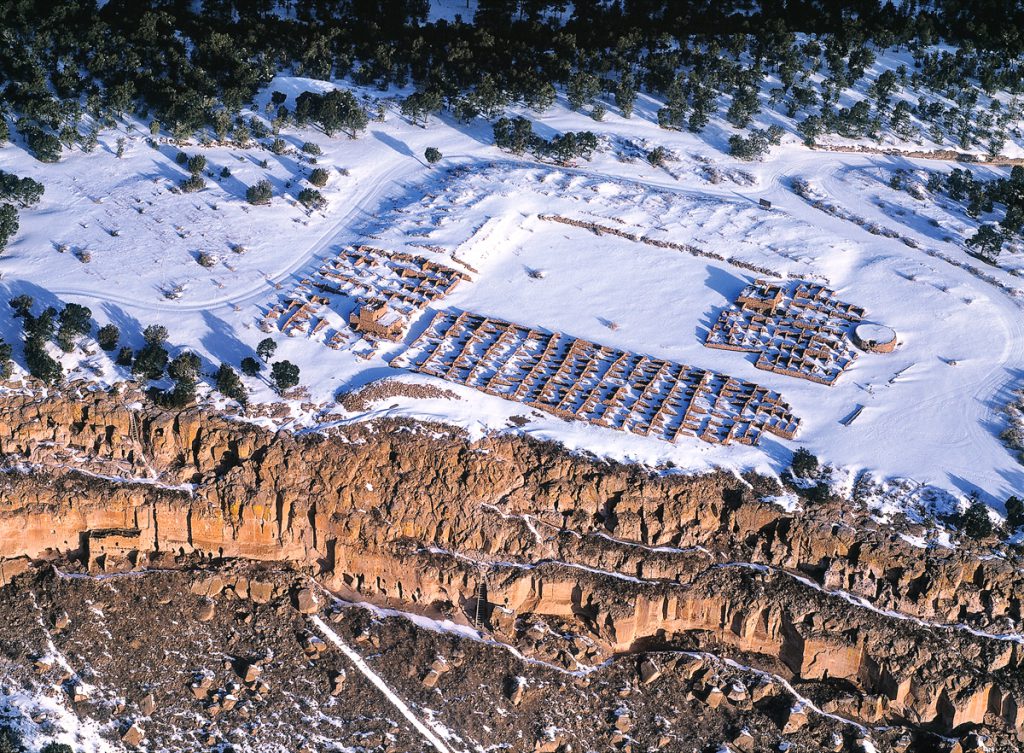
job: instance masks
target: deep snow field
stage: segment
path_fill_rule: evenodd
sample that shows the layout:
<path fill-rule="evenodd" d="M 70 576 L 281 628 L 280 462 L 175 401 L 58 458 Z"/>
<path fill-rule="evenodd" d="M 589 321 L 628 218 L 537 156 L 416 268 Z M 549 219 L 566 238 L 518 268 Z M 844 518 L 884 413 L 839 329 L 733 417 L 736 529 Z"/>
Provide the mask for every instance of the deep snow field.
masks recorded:
<path fill-rule="evenodd" d="M 1007 496 L 1024 491 L 1024 469 L 997 438 L 1005 423 L 1002 408 L 1024 381 L 1024 254 L 1010 249 L 993 268 L 966 255 L 961 241 L 973 222 L 956 206 L 917 199 L 888 185 L 893 170 L 950 170 L 956 163 L 806 149 L 791 132 L 763 163 L 738 162 L 723 150 L 731 128 L 715 121 L 703 136 L 660 130 L 652 120 L 654 103 L 643 98 L 630 121 L 610 112 L 601 123 L 559 105 L 540 119 L 527 111 L 539 135 L 589 129 L 604 138 L 595 159 L 565 168 L 503 153 L 491 145 L 491 125 L 479 119 L 469 126 L 435 116 L 424 130 L 405 121 L 391 99 L 383 122 L 373 121 L 357 140 L 291 127 L 281 134 L 293 151 L 279 156 L 261 147 L 146 144 L 148 129 L 138 122 L 104 133 L 95 153 L 68 152 L 56 166 L 37 163 L 19 144 L 0 148 L 0 168 L 44 182 L 46 193 L 38 208 L 20 212 L 21 230 L 0 258 L 0 298 L 29 293 L 40 303 L 75 301 L 90 307 L 97 324 L 117 323 L 125 345 L 140 346 L 142 328 L 155 322 L 169 327 L 171 349 L 195 349 L 211 374 L 223 360 L 236 367 L 263 337 L 259 321 L 344 246 L 362 244 L 423 255 L 471 273 L 471 278 L 416 319 L 402 343 L 372 349 L 355 335 L 337 351 L 324 344 L 332 330 L 289 337 L 275 330 L 277 355 L 299 364 L 304 389 L 274 423 L 304 430 L 388 414 L 454 422 L 476 433 L 516 429 L 598 454 L 690 471 L 716 466 L 779 473 L 800 445 L 837 468 L 836 482 L 848 486 L 864 470 L 879 480 L 899 480 L 902 502 L 948 501 L 976 490 L 999 511 Z M 685 438 L 674 444 L 577 423 L 388 365 L 424 329 L 437 308 L 466 310 L 716 371 L 780 391 L 803 423 L 795 441 L 764 435 L 759 447 L 717 446 Z M 866 308 L 866 320 L 895 328 L 900 344 L 893 354 L 863 354 L 832 388 L 756 369 L 753 354 L 706 349 L 703 335 L 716 316 L 757 274 L 741 266 L 543 220 L 543 214 L 555 214 L 695 247 L 787 276 L 819 281 L 836 290 L 840 299 Z M 333 397 L 384 377 L 427 383 L 453 391 L 458 399 L 388 396 L 361 414 L 347 414 Z M 73 378 L 110 383 L 131 376 L 91 342 L 88 350 L 60 356 Z M 308 212 L 294 200 L 311 168 L 297 152 L 306 140 L 323 148 L 316 165 L 330 170 L 325 211 Z M 188 172 L 174 161 L 178 151 L 205 155 L 214 177 L 226 166 L 231 178 L 207 177 L 207 189 L 189 195 L 173 190 Z M 873 234 L 848 218 L 826 213 L 792 190 L 799 177 L 826 201 L 914 241 Z M 307 87 L 323 91 L 329 84 L 282 76 L 259 96 L 261 108 L 275 89 L 293 98 Z M 244 189 L 265 176 L 275 185 L 271 206 L 247 205 Z M 7 306 L 0 307 L 0 335 L 17 344 L 20 325 Z M 244 379 L 257 403 L 279 399 L 264 379 Z M 340 329 L 354 301 L 331 298 L 331 327 Z M 660 144 L 675 157 L 659 169 L 638 156 Z M 431 168 L 421 156 L 428 145 L 440 149 L 445 159 Z M 212 269 L 196 262 L 200 251 L 217 257 Z M 118 136 L 127 138 L 124 157 L 114 155 Z M 988 177 L 1009 168 L 977 167 Z M 864 408 L 850 425 L 842 424 L 860 405 Z"/>

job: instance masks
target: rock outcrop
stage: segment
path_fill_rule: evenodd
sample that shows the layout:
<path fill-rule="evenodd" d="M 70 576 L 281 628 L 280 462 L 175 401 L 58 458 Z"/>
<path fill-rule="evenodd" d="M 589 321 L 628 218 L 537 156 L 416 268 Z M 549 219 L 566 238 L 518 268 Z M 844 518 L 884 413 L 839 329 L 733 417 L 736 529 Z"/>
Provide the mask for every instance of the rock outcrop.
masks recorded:
<path fill-rule="evenodd" d="M 1009 738 L 1024 730 L 1023 645 L 1012 633 L 1020 620 L 1021 574 L 1008 558 L 980 557 L 969 549 L 919 549 L 851 509 L 827 506 L 793 514 L 758 499 L 758 490 L 771 491 L 769 480 L 718 473 L 696 476 L 662 474 L 569 454 L 555 446 L 514 436 L 493 437 L 473 443 L 449 429 L 391 422 L 354 426 L 326 435 L 276 433 L 200 410 L 172 412 L 126 405 L 121 397 L 91 392 L 78 399 L 6 397 L 0 408 L 0 454 L 8 471 L 0 476 L 0 582 L 10 581 L 37 559 L 68 553 L 95 571 L 169 564 L 181 557 L 235 558 L 281 563 L 308 573 L 336 594 L 472 622 L 501 641 L 571 670 L 613 655 L 679 647 L 714 652 L 813 687 L 816 700 L 848 718 L 944 730 L 983 726 Z M 247 580 L 243 590 L 257 604 L 274 598 L 271 585 Z M 302 613 L 318 610 L 316 593 L 299 590 L 290 597 Z M 195 593 L 212 601 L 224 586 L 204 581 Z M 551 626 L 560 639 L 537 634 L 537 619 Z"/>

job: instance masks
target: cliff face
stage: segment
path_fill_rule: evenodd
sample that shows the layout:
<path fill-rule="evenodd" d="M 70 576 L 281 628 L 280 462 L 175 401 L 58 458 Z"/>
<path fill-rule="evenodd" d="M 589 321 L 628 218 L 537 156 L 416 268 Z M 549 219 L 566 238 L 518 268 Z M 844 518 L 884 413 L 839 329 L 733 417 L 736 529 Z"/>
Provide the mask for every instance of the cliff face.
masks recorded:
<path fill-rule="evenodd" d="M 502 642 L 572 670 L 616 654 L 679 646 L 712 651 L 808 684 L 825 709 L 866 722 L 894 722 L 946 731 L 983 724 L 1000 736 L 1024 730 L 1021 642 L 999 634 L 1020 621 L 1020 573 L 1006 559 L 980 558 L 968 550 L 921 550 L 848 510 L 827 506 L 793 514 L 757 500 L 750 483 L 724 472 L 692 477 L 651 475 L 640 469 L 568 455 L 554 446 L 516 437 L 491 438 L 473 444 L 446 430 L 392 423 L 350 427 L 331 436 L 278 434 L 201 411 L 130 410 L 118 397 L 93 392 L 77 400 L 9 398 L 0 406 L 0 452 L 8 471 L 0 476 L 0 577 L 5 581 L 49 551 L 74 552 L 93 569 L 113 569 L 190 553 L 279 562 L 306 571 L 335 593 L 414 610 L 435 610 L 476 623 Z M 539 640 L 534 629 L 539 619 L 552 627 L 553 639 Z"/>

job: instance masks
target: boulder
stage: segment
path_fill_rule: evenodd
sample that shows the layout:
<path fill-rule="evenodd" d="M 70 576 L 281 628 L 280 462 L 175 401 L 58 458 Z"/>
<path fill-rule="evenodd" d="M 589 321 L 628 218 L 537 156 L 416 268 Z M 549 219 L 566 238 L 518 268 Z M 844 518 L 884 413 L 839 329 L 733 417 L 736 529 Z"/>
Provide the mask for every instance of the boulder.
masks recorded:
<path fill-rule="evenodd" d="M 782 733 L 787 735 L 795 732 L 801 729 L 807 724 L 809 720 L 806 706 L 801 703 L 795 703 L 789 710 L 785 721 L 782 728 Z"/>
<path fill-rule="evenodd" d="M 133 723 L 124 730 L 120 736 L 121 741 L 130 747 L 138 747 L 142 742 L 144 738 L 144 733 L 142 729 L 137 723 Z"/>
<path fill-rule="evenodd" d="M 313 614 L 317 613 L 320 607 L 319 599 L 311 589 L 307 588 L 303 588 L 296 591 L 294 595 L 294 605 L 297 611 L 303 614 Z"/>
<path fill-rule="evenodd" d="M 202 622 L 209 622 L 215 617 L 215 604 L 212 599 L 204 598 L 197 611 L 196 616 L 197 619 Z"/>
<path fill-rule="evenodd" d="M 648 685 L 660 678 L 661 674 L 660 669 L 650 658 L 646 658 L 640 662 L 638 669 L 638 673 L 640 680 L 644 685 Z"/>
<path fill-rule="evenodd" d="M 331 685 L 331 695 L 336 696 L 340 694 L 344 686 L 347 676 L 344 670 L 341 670 L 332 674 L 330 679 Z"/>
<path fill-rule="evenodd" d="M 249 599 L 257 604 L 265 604 L 270 602 L 273 597 L 274 589 L 274 583 L 266 581 L 250 580 L 248 588 Z"/>
<path fill-rule="evenodd" d="M 527 681 L 525 677 L 519 676 L 506 678 L 504 691 L 506 696 L 514 706 L 519 706 L 524 698 L 527 686 Z"/>

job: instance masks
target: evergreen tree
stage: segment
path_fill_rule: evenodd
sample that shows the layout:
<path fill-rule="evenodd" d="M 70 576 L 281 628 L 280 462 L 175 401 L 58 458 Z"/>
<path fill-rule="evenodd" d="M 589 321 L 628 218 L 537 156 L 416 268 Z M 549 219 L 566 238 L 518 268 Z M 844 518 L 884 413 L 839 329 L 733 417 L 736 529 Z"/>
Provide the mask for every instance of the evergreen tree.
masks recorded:
<path fill-rule="evenodd" d="M 248 399 L 248 394 L 238 375 L 230 365 L 222 363 L 217 373 L 216 380 L 216 386 L 217 390 L 227 397 L 245 405 Z"/>
<path fill-rule="evenodd" d="M 495 123 L 493 129 L 495 146 L 516 154 L 522 154 L 534 146 L 536 139 L 530 121 L 522 117 L 507 118 L 503 117 Z"/>
<path fill-rule="evenodd" d="M 628 71 L 623 73 L 615 89 L 615 102 L 623 118 L 630 118 L 633 112 L 637 95 L 635 87 L 635 80 L 632 72 Z"/>
<path fill-rule="evenodd" d="M 402 114 L 411 120 L 413 124 L 425 126 L 430 115 L 440 110 L 442 102 L 440 94 L 436 90 L 429 89 L 414 92 L 402 101 L 400 108 Z"/>
<path fill-rule="evenodd" d="M 45 191 L 45 186 L 29 177 L 21 178 L 17 175 L 0 170 L 0 199 L 15 201 L 21 209 L 33 206 L 39 202 Z"/>
<path fill-rule="evenodd" d="M 271 370 L 271 377 L 279 393 L 282 393 L 291 388 L 299 384 L 299 378 L 300 372 L 299 367 L 287 360 L 282 360 L 273 364 Z"/>
<path fill-rule="evenodd" d="M 197 382 L 198 380 L 201 367 L 201 361 L 197 355 L 189 351 L 183 351 L 174 357 L 170 362 L 167 369 L 168 375 L 173 379 L 177 381 L 188 381 Z"/>
<path fill-rule="evenodd" d="M 791 461 L 790 470 L 794 477 L 806 479 L 812 478 L 817 475 L 819 467 L 819 462 L 818 458 L 805 448 L 800 447 L 796 450 Z"/>
<path fill-rule="evenodd" d="M 133 374 L 147 379 L 154 380 L 162 377 L 169 360 L 169 355 L 164 345 L 168 335 L 166 328 L 161 325 L 149 325 L 143 332 L 145 344 L 135 357 L 131 366 Z"/>
<path fill-rule="evenodd" d="M 368 115 L 350 91 L 337 89 L 331 91 L 324 95 L 315 103 L 314 118 L 323 129 L 328 136 L 332 136 L 340 130 L 344 132 L 351 138 L 356 138 L 358 134 L 366 129 L 369 121 Z"/>
<path fill-rule="evenodd" d="M 1004 241 L 1004 235 L 998 230 L 996 225 L 988 224 L 982 224 L 975 235 L 966 241 L 966 245 L 983 258 L 991 262 L 995 260 L 1001 252 Z"/>
<path fill-rule="evenodd" d="M 257 345 L 256 350 L 257 355 L 265 362 L 269 362 L 269 359 L 272 358 L 277 348 L 277 343 L 270 337 L 262 339 Z"/>
<path fill-rule="evenodd" d="M 442 158 L 442 154 L 436 147 L 428 147 L 425 151 L 424 155 L 427 162 L 432 165 L 438 163 Z"/>
<path fill-rule="evenodd" d="M 1007 526 L 1014 530 L 1024 526 L 1024 500 L 1016 496 L 1012 496 L 1007 499 L 1005 506 Z"/>
<path fill-rule="evenodd" d="M 26 340 L 25 349 L 25 355 L 26 363 L 29 373 L 49 386 L 53 386 L 60 382 L 63 376 L 61 365 L 47 353 L 44 346 L 44 341 L 34 337 L 30 337 Z"/>
<path fill-rule="evenodd" d="M 9 378 L 12 372 L 12 346 L 0 337 L 0 380 Z"/>
<path fill-rule="evenodd" d="M 15 207 L 11 204 L 3 203 L 0 207 L 0 252 L 4 249 L 12 236 L 18 231 L 19 227 L 18 213 Z"/>
<path fill-rule="evenodd" d="M 585 71 L 575 71 L 569 79 L 566 91 L 568 104 L 572 110 L 578 110 L 590 102 L 601 93 L 600 81 L 595 74 Z"/>
<path fill-rule="evenodd" d="M 242 373 L 250 377 L 257 376 L 260 372 L 262 367 L 259 361 L 249 356 L 247 356 L 241 360 L 241 364 L 240 365 Z"/>
<path fill-rule="evenodd" d="M 15 318 L 24 318 L 28 316 L 34 305 L 34 301 L 33 297 L 26 294 L 21 294 L 9 300 L 9 306 L 13 309 Z"/>
<path fill-rule="evenodd" d="M 56 342 L 63 352 L 69 352 L 73 349 L 75 341 L 78 337 L 89 334 L 93 325 L 91 319 L 92 313 L 88 307 L 73 303 L 68 303 L 59 315 L 59 325 L 56 334 Z"/>
<path fill-rule="evenodd" d="M 191 156 L 187 159 L 187 168 L 193 176 L 198 176 L 206 169 L 207 163 L 207 158 L 203 155 L 199 154 Z"/>
<path fill-rule="evenodd" d="M 111 323 L 100 328 L 97 334 L 97 341 L 102 350 L 109 351 L 116 350 L 120 336 L 120 332 L 117 326 Z"/>

